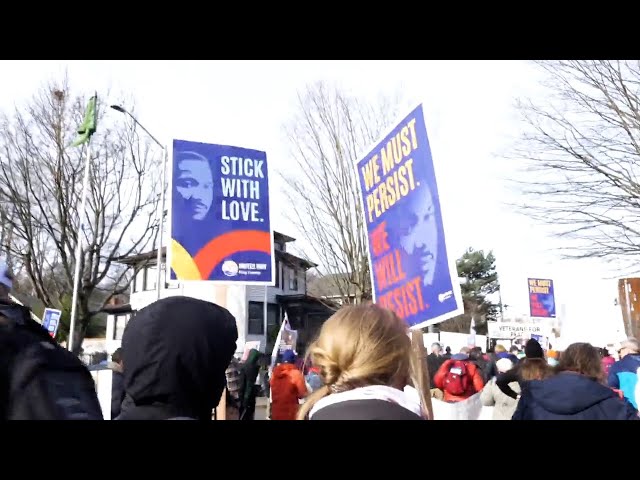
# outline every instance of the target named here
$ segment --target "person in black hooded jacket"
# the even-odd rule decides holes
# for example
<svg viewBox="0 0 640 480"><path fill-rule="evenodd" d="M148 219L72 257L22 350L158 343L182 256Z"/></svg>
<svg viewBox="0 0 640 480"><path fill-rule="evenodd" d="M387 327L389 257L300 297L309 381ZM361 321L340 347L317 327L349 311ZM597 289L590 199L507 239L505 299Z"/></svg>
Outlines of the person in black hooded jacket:
<svg viewBox="0 0 640 480"><path fill-rule="evenodd" d="M529 359L545 359L544 351L538 341L534 339L529 339L525 346L525 359L520 361L510 370L497 376L496 380L496 384L502 393L514 399L518 399L518 395L509 385L511 382L518 382L522 385L523 379L521 378L520 371L524 363Z"/></svg>
<svg viewBox="0 0 640 480"><path fill-rule="evenodd" d="M212 410L217 406L226 384L225 371L236 349L237 331L236 320L230 312L222 307L212 303L188 297L177 296L159 300L140 310L128 324L123 335L122 348L126 397L118 420L157 420L181 418L199 420L211 420Z"/></svg>

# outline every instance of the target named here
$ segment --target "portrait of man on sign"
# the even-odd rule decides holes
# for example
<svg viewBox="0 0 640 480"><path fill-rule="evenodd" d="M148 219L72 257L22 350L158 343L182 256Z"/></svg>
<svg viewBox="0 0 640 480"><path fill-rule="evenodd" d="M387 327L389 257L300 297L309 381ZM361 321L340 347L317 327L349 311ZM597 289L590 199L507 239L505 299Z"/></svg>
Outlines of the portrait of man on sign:
<svg viewBox="0 0 640 480"><path fill-rule="evenodd" d="M200 154L192 151L182 151L176 153L176 158L174 162L173 181L174 188L173 195L173 210L174 222L179 221L181 225L175 238L191 255L195 255L211 238L211 227L213 223L215 212L212 208L214 193L214 181L213 172L209 160Z"/></svg>
<svg viewBox="0 0 640 480"><path fill-rule="evenodd" d="M427 184L423 184L413 195L407 208L411 212L408 223L404 226L400 241L403 250L419 265L422 272L422 283L424 287L433 285L436 269L438 250L438 228L436 216L436 211L431 190Z"/></svg>

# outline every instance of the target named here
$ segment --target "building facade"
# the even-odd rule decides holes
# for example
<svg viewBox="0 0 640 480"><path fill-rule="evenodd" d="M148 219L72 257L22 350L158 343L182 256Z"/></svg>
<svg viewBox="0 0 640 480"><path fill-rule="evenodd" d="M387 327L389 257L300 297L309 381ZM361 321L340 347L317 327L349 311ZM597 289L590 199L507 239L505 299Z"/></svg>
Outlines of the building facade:
<svg viewBox="0 0 640 480"><path fill-rule="evenodd" d="M161 298L180 295L211 301L227 308L236 318L238 330L238 352L242 351L246 341L260 341L262 351L270 351L273 345L282 320L286 311L293 327L304 329L306 325L321 323L332 313L331 309L307 294L306 275L308 270L317 265L287 252L287 245L296 240L281 233L274 232L275 268L275 286L266 286L222 285L209 282L166 282L161 289ZM135 312L154 302L157 297L156 283L157 275L156 251L120 259L119 263L128 266L136 273L130 288L129 303L125 305L111 305L104 310L108 313L107 325L107 350L109 354L120 346L125 327ZM306 338L303 331L301 338Z"/></svg>

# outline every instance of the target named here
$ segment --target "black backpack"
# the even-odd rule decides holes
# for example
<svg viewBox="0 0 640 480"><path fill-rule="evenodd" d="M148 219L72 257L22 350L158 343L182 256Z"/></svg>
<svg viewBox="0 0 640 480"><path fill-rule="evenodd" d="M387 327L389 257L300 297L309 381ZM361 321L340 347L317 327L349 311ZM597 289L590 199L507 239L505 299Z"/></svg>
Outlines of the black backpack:
<svg viewBox="0 0 640 480"><path fill-rule="evenodd" d="M0 301L0 420L104 420L92 376L82 362L73 354L56 343L45 329L31 318L31 312L25 307L5 301Z"/></svg>

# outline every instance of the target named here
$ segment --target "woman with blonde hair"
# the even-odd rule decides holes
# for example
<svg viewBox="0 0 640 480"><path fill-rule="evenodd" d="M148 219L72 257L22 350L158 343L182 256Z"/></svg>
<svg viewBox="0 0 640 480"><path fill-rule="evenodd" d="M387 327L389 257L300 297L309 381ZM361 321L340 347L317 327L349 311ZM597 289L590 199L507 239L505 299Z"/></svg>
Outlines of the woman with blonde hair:
<svg viewBox="0 0 640 480"><path fill-rule="evenodd" d="M423 393L419 392L421 403L417 403L402 391L409 384L418 385L418 363L413 353L406 323L390 310L370 304L342 308L324 323L317 339L309 348L309 356L313 365L319 368L323 386L309 396L298 412L297 419L324 420L420 420L425 418Z"/></svg>

